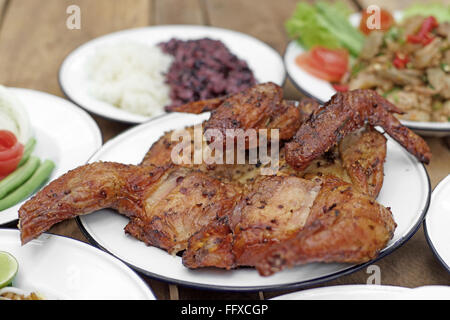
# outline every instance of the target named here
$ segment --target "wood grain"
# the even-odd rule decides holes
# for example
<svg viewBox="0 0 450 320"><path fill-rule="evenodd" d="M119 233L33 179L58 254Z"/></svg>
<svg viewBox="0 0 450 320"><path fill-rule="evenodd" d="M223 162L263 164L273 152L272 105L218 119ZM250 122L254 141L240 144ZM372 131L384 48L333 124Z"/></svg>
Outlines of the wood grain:
<svg viewBox="0 0 450 320"><path fill-rule="evenodd" d="M201 0L186 0L182 1L176 0L156 0L154 5L155 11L155 24L159 25L162 24L188 24L201 25L206 24L202 6Z"/></svg>
<svg viewBox="0 0 450 320"><path fill-rule="evenodd" d="M284 29L284 23L293 13L298 0L273 1L269 0L78 0L0 0L0 75L0 83L10 86L30 88L62 96L57 79L58 69L65 56L78 46L98 36L123 29L156 24L202 24L232 29L252 35L269 44L282 55L289 40ZM421 228L405 245L375 263L381 270L381 283L386 284L413 287L431 284L450 285L450 275L439 263L429 248ZM284 292L244 293L228 293L199 290L186 287L178 287L178 294L165 283L144 277L159 299L177 298L182 299L257 299L262 296L267 299ZM434 154L431 164L427 167L433 187L450 172L450 152L443 139L435 138L426 138ZM94 116L100 127L105 141L121 132L129 126ZM369 276L366 268L357 272L325 283L319 286L347 284L365 284ZM81 30L68 30L65 25L67 17L66 7L73 4L80 6L82 15ZM52 228L51 232L68 236L86 241L74 221L66 221ZM361 0L360 7L365 7L369 4L377 4L391 10L405 8L415 0L388 1L384 0ZM288 80L285 86L285 97L291 99L297 99L302 96ZM355 11L356 7L352 0L346 1Z"/></svg>

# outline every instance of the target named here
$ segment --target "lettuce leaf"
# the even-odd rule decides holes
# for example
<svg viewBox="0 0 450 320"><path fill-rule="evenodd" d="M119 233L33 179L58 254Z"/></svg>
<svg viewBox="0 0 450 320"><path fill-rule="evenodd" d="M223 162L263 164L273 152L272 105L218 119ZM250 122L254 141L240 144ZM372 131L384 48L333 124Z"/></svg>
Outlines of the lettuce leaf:
<svg viewBox="0 0 450 320"><path fill-rule="evenodd" d="M403 13L403 18L405 18L416 15L427 16L434 16L440 23L450 21L450 5L445 5L440 3L420 4L418 3L413 5L407 9Z"/></svg>
<svg viewBox="0 0 450 320"><path fill-rule="evenodd" d="M290 37L298 41L300 44L308 49L314 46L321 46L332 49L337 48L346 48L352 55L357 56L362 48L364 41L364 36L355 28L350 23L348 19L350 12L349 8L342 2L329 3L320 1L312 5L305 2L299 2L293 15L286 23L286 30Z"/></svg>

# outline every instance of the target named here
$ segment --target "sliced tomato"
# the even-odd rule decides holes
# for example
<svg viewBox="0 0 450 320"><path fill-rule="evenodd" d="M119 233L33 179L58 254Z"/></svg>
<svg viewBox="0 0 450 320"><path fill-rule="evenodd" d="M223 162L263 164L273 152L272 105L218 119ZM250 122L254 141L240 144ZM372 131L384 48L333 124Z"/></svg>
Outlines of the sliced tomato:
<svg viewBox="0 0 450 320"><path fill-rule="evenodd" d="M23 155L24 150L24 146L18 142L16 137L12 132L4 130L0 130L0 177L5 176L14 171L17 167Z"/></svg>
<svg viewBox="0 0 450 320"><path fill-rule="evenodd" d="M341 92L345 92L349 90L349 86L345 84L338 84L334 83L336 84L332 84L332 86L336 91Z"/></svg>
<svg viewBox="0 0 450 320"><path fill-rule="evenodd" d="M11 131L5 130L0 130L0 151L9 149L13 147L17 142L17 139L15 135Z"/></svg>
<svg viewBox="0 0 450 320"><path fill-rule="evenodd" d="M296 59L296 64L309 73L321 79L332 82L338 82L347 71L348 69L348 52L343 49L328 49L321 47L313 47L311 50L300 55Z"/></svg>
<svg viewBox="0 0 450 320"><path fill-rule="evenodd" d="M22 152L15 157L7 160L1 161L0 162L0 176L6 176L14 171L17 167L22 157L23 152Z"/></svg>
<svg viewBox="0 0 450 320"><path fill-rule="evenodd" d="M363 10L359 28L361 32L362 32L367 35L373 31L377 30L381 31L385 31L389 30L394 23L394 19L390 12L384 9L380 9L380 24L379 28L371 29L369 29L368 24L368 19L371 19L372 16L377 13L372 12L368 12L367 8L366 10Z"/></svg>

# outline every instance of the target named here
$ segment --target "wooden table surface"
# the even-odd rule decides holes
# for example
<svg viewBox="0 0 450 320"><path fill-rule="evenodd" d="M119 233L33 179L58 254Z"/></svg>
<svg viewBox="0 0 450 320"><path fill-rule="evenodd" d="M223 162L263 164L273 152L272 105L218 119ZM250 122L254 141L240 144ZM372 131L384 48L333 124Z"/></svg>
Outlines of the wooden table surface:
<svg viewBox="0 0 450 320"><path fill-rule="evenodd" d="M96 37L123 29L162 24L191 24L216 26L244 32L263 40L282 54L288 41L284 28L284 22L293 13L297 0L130 0L0 0L0 83L7 86L20 87L39 90L63 97L57 77L59 67L65 57L78 46ZM414 287L425 285L450 285L450 274L439 263L429 248L422 227L407 243L388 256L375 263L381 270L381 284ZM203 291L185 287L179 287L144 277L159 299L258 299L274 297L286 292L265 292L243 293ZM450 173L450 152L443 139L426 138L433 152L433 160L427 168L433 187L442 179ZM414 1L404 0L393 1L369 0L355 1L346 1L354 11L373 3L392 10L405 8ZM129 125L111 121L93 115L102 132L104 142L127 129ZM349 284L365 284L370 275L367 268L354 273L322 284L321 286ZM87 241L74 221L67 221L52 228L50 232L69 236L83 241ZM69 30L66 26L66 8L73 3L81 8L81 30ZM288 80L285 86L285 96L290 99L300 99L301 95Z"/></svg>

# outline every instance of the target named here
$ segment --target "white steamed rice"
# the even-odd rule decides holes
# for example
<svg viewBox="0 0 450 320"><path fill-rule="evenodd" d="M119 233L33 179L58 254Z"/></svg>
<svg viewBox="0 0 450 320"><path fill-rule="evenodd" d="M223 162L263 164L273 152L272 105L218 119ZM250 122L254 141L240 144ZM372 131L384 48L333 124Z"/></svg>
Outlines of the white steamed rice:
<svg viewBox="0 0 450 320"><path fill-rule="evenodd" d="M106 46L99 48L87 63L88 77L90 82L89 87L89 93L96 98L122 109L135 113L147 116L154 116L164 113L164 106L170 105L170 88L165 82L165 73L167 73L173 60L172 56L165 54L158 46L149 46L137 43L121 43L119 44Z"/></svg>

